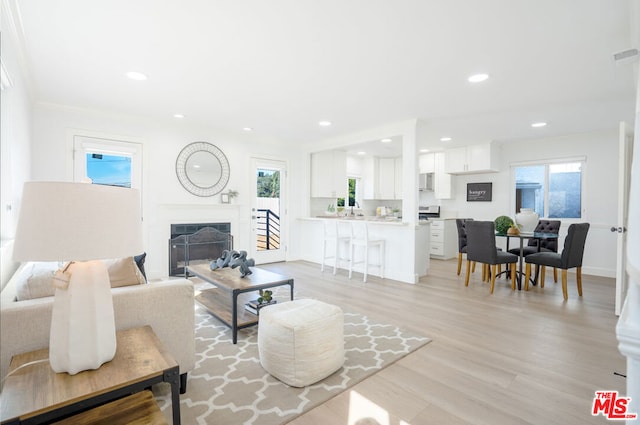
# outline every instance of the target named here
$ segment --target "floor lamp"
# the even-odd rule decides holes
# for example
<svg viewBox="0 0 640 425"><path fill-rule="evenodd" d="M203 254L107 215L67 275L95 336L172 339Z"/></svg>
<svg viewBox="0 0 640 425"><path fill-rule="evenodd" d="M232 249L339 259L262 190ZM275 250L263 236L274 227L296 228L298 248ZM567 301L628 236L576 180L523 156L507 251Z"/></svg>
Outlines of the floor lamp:
<svg viewBox="0 0 640 425"><path fill-rule="evenodd" d="M69 263L56 273L53 280L55 291L51 321L49 358L52 369L56 372L67 372L72 375L85 370L96 369L114 357L116 350L115 323L110 283L106 266L100 259L120 258L140 254L143 250L139 191L134 189L85 183L55 182L27 182L24 187L14 246L14 261L60 261Z"/></svg>

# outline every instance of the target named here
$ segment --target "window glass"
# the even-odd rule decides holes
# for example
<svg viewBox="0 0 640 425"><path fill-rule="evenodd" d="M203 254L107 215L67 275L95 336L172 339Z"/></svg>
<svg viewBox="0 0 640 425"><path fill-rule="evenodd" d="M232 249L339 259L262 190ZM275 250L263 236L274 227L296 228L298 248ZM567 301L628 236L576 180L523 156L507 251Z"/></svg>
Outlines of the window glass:
<svg viewBox="0 0 640 425"><path fill-rule="evenodd" d="M110 155L95 153L86 153L86 159L87 175L91 180L93 184L127 187L131 187L131 157L127 156Z"/></svg>
<svg viewBox="0 0 640 425"><path fill-rule="evenodd" d="M257 172L257 197L262 198L280 198L280 175L278 170L259 169Z"/></svg>
<svg viewBox="0 0 640 425"><path fill-rule="evenodd" d="M563 163L553 163L515 167L515 211L519 212L521 208L532 208L540 217L557 218L581 218L582 204L582 161Z"/></svg>
<svg viewBox="0 0 640 425"><path fill-rule="evenodd" d="M582 188L581 163L568 163L566 164L553 164L549 165L549 205L548 218L581 218L581 192Z"/></svg>
<svg viewBox="0 0 640 425"><path fill-rule="evenodd" d="M516 167L516 200L515 211L518 212L522 208L530 208L539 214L540 217L544 216L545 180L545 166L539 166Z"/></svg>
<svg viewBox="0 0 640 425"><path fill-rule="evenodd" d="M348 181L348 206L355 206L356 204L356 179L354 178L349 178Z"/></svg>

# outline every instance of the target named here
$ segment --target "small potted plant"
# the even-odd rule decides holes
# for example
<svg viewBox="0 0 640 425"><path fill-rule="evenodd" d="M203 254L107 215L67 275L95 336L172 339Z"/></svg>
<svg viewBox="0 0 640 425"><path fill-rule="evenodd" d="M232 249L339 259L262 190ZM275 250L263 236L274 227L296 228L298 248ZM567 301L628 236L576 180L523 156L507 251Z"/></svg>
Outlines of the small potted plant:
<svg viewBox="0 0 640 425"><path fill-rule="evenodd" d="M510 235L514 235L516 236L520 234L520 230L519 225L518 225L514 223L514 224L509 227L507 231L507 234Z"/></svg>
<svg viewBox="0 0 640 425"><path fill-rule="evenodd" d="M514 224L514 222L512 218L508 216L503 215L498 217L497 217L494 222L495 222L495 229L497 233L502 234L507 234L509 228L511 228Z"/></svg>
<svg viewBox="0 0 640 425"><path fill-rule="evenodd" d="M259 290L260 297L257 299L259 304L269 304L272 300L272 291L270 290L261 290L263 289Z"/></svg>

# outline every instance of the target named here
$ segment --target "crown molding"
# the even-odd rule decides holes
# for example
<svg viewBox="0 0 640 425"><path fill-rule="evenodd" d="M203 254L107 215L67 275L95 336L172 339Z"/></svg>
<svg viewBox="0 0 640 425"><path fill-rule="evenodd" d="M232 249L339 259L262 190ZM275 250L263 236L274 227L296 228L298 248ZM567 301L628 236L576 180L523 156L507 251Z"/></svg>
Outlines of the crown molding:
<svg viewBox="0 0 640 425"><path fill-rule="evenodd" d="M18 0L0 0L0 9L2 18L7 24L7 28L3 28L9 35L8 39L11 40L15 50L17 62L25 88L30 98L33 98L33 80L31 76L29 64L26 53L26 45L19 4ZM10 75L3 65L3 75L6 71L8 77ZM14 77L13 83L16 83L18 77Z"/></svg>

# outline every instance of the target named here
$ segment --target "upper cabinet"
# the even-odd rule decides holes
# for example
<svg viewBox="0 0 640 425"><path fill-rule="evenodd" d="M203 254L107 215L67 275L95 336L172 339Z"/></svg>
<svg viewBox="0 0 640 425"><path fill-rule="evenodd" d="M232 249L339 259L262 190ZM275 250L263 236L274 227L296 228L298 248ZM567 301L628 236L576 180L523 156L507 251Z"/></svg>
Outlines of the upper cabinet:
<svg viewBox="0 0 640 425"><path fill-rule="evenodd" d="M435 153L430 153L428 154L421 154L419 157L419 173L422 174L435 173Z"/></svg>
<svg viewBox="0 0 640 425"><path fill-rule="evenodd" d="M364 180L364 199L379 200L385 200L402 199L402 158L395 158L374 157L366 159L363 178Z"/></svg>
<svg viewBox="0 0 640 425"><path fill-rule="evenodd" d="M434 154L433 153L434 159L434 195L436 199L452 199L454 194L452 181L453 177L451 174L445 172L445 152L439 152Z"/></svg>
<svg viewBox="0 0 640 425"><path fill-rule="evenodd" d="M481 144L449 149L445 149L445 159L444 172L452 174L469 174L495 172L499 171L499 148L489 143Z"/></svg>
<svg viewBox="0 0 640 425"><path fill-rule="evenodd" d="M343 198L347 196L347 160L346 151L330 150L311 154L311 196L323 198Z"/></svg>
<svg viewBox="0 0 640 425"><path fill-rule="evenodd" d="M419 170L420 174L429 174L428 179L432 179L433 185L426 190L432 190L436 199L449 199L453 198L453 187L452 182L453 176L445 171L445 152L436 152L434 153L423 154L419 156Z"/></svg>
<svg viewBox="0 0 640 425"><path fill-rule="evenodd" d="M395 199L395 162L394 158L378 158L378 172L376 177L377 179L377 190L376 199Z"/></svg>
<svg viewBox="0 0 640 425"><path fill-rule="evenodd" d="M394 191L395 199L403 199L403 174L402 161L402 157L394 158L394 175L395 179L394 180L395 185L394 186Z"/></svg>

